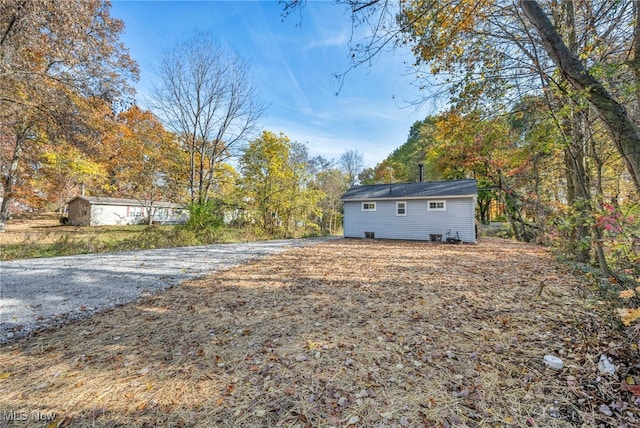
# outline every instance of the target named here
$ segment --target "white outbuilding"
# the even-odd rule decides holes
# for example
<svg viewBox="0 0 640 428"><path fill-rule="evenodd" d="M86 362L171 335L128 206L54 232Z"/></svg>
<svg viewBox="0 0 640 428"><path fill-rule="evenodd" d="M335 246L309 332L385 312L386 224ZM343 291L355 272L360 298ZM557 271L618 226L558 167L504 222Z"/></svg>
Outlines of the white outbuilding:
<svg viewBox="0 0 640 428"><path fill-rule="evenodd" d="M149 213L151 213L153 223L162 224L177 224L186 222L189 218L187 210L180 204L158 201L147 204L135 199L83 196L78 196L68 201L68 221L69 225L86 226L113 225L140 224L148 220Z"/></svg>

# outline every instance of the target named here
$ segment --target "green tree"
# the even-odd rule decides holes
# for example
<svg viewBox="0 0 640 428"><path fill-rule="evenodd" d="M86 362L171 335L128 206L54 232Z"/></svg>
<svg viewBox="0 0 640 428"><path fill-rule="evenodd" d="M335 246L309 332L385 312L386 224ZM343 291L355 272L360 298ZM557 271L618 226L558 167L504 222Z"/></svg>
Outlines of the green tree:
<svg viewBox="0 0 640 428"><path fill-rule="evenodd" d="M251 141L241 157L239 163L241 174L241 189L250 216L259 230L271 236L295 236L318 228L314 221L319 213L318 203L322 196L321 192L309 186L311 178L309 173L308 154L305 146L292 142L283 134L278 135L265 130L261 136Z"/></svg>
<svg viewBox="0 0 640 428"><path fill-rule="evenodd" d="M347 191L350 186L351 178L340 168L336 167L335 161L325 159L321 157L312 158L313 172L313 188L321 191L323 196L319 203L319 207L321 211L320 217L318 222L321 228L323 233L331 235L339 233L342 223L342 205L341 197Z"/></svg>
<svg viewBox="0 0 640 428"><path fill-rule="evenodd" d="M409 131L409 134L406 142L391 153L385 160L385 164L393 166L393 175L398 182L415 182L419 181L420 165L423 165L423 181L435 180L442 179L441 175L438 170L437 165L432 163L433 157L429 155L434 149L436 145L435 136L435 116L429 116L423 120L414 122Z"/></svg>
<svg viewBox="0 0 640 428"><path fill-rule="evenodd" d="M376 171L374 167L368 167L361 171L359 175L358 176L358 181L359 181L361 185L368 185L377 184L376 182L375 175Z"/></svg>

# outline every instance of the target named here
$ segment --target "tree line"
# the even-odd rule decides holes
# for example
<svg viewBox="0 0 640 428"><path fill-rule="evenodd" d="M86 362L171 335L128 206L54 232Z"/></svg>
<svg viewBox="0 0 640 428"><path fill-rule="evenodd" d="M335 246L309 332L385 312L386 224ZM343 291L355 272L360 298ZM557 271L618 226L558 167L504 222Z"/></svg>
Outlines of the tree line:
<svg viewBox="0 0 640 428"><path fill-rule="evenodd" d="M380 164L363 172L362 182L415 180L417 164L424 163L429 179L477 177L481 189L478 202L480 219L486 222L492 201L500 202L513 236L520 240L552 244L577 261L594 265L617 282L639 283L640 277L640 9L636 1L577 0L569 1L454 0L448 1L338 0L355 25L367 36L350 42L354 67L370 64L375 57L395 48L408 48L414 53L416 80L426 95L415 102L435 102L444 107L441 112L414 123L407 142ZM304 0L287 1L287 13L304 8Z"/></svg>
<svg viewBox="0 0 640 428"><path fill-rule="evenodd" d="M209 33L197 33L176 45L161 61L152 97L152 111L135 106L133 85L138 77L138 66L119 39L125 24L109 15L110 3L98 0L43 1L3 0L0 4L0 80L2 172L2 203L0 207L0 224L2 229L13 208L62 208L71 197L80 194L135 198L152 211L154 201L166 200L187 203L194 213L206 214L206 221L226 221L249 225L270 236L292 236L307 233L335 233L341 225L339 198L352 180L363 155L348 150L341 161L310 157L304 144L290 141L285 135L257 129L257 121L264 114L247 66L239 55L221 47Z"/></svg>
<svg viewBox="0 0 640 428"><path fill-rule="evenodd" d="M427 179L477 178L480 184L479 219L487 222L492 204L499 201L514 238L553 244L578 261L591 264L623 281L640 279L640 208L640 12L636 1L578 0L447 0L337 0L364 39L349 42L354 67L364 66L393 48L408 48L414 53L416 81L426 95L414 102L437 102L441 111L413 124L406 142L379 165L362 171L362 155L351 149L337 161L310 157L303 144L292 142L283 134L256 129L265 108L258 100L247 68L238 54L221 49L207 33L198 33L169 52L160 64L151 113L132 104L134 83L139 69L119 40L124 23L109 16L109 3L97 0L0 0L0 104L3 200L0 209L0 225L6 221L11 203L40 204L64 201L81 187L96 194L133 197L150 203L163 198L217 210L219 218L257 227L265 233L285 235L338 230L340 223L339 195L352 184L416 180L417 164L425 164ZM284 2L284 15L305 7L304 0Z"/></svg>

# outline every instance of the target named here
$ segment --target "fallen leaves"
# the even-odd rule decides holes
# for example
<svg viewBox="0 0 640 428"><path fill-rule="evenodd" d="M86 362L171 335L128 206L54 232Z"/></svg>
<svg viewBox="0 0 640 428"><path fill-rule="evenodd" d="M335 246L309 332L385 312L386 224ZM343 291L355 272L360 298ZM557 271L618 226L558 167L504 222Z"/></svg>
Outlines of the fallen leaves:
<svg viewBox="0 0 640 428"><path fill-rule="evenodd" d="M166 292L3 349L0 358L0 407L45 405L66 415L71 408L76 423L105 425L244 426L534 426L557 427L606 424L621 418L637 421L640 374L625 366L615 333L592 299L582 299L586 292L577 278L558 266L542 247L491 239L474 246L450 246L416 242L341 240L265 258L176 287ZM616 361L622 381L621 393L634 399L612 399L615 377L598 375L597 360L606 348ZM545 369L542 359L545 354L559 355L567 365L558 372Z"/></svg>
<svg viewBox="0 0 640 428"><path fill-rule="evenodd" d="M616 310L622 321L625 326L629 326L634 321L640 318L640 308L634 308L636 309L628 308L617 308Z"/></svg>

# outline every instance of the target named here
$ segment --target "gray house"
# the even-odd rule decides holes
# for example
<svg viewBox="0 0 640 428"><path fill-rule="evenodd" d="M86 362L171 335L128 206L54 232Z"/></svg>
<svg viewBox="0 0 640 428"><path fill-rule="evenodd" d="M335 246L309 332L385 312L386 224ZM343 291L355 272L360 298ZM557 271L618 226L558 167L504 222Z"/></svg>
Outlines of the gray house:
<svg viewBox="0 0 640 428"><path fill-rule="evenodd" d="M344 203L344 237L419 240L446 241L476 243L475 213L478 190L476 179L461 180L354 186L345 193L341 198Z"/></svg>
<svg viewBox="0 0 640 428"><path fill-rule="evenodd" d="M153 202L150 207L137 200L131 199L85 196L78 196L68 202L68 223L72 225L84 226L140 224L145 222L151 212L153 223L167 224L185 223L188 219L188 212L182 205L168 202Z"/></svg>

